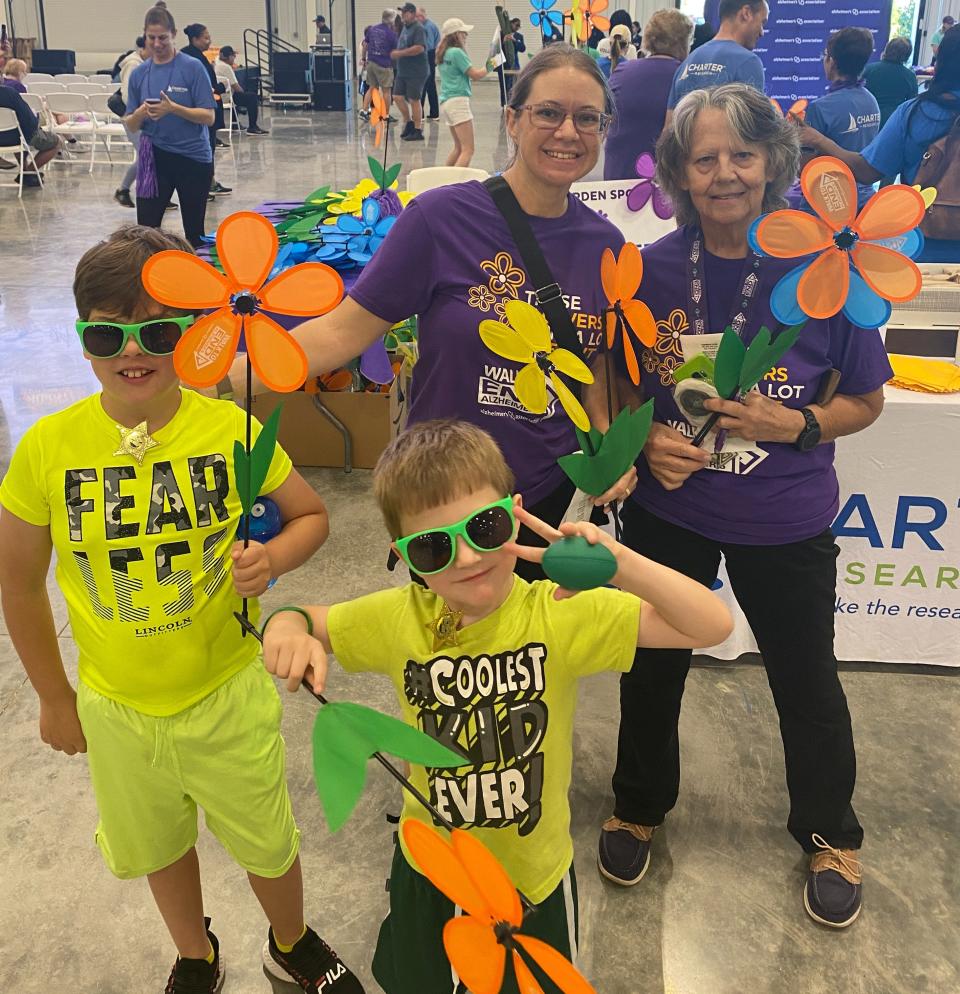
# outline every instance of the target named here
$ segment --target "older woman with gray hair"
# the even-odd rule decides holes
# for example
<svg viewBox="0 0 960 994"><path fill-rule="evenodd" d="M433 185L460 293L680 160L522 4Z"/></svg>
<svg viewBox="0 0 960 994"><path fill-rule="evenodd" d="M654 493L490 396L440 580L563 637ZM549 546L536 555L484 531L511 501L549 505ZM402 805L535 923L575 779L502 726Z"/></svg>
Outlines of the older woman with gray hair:
<svg viewBox="0 0 960 994"><path fill-rule="evenodd" d="M803 892L805 909L816 921L839 928L852 924L861 909L861 827L851 805L855 779L855 754L850 717L834 654L835 544L830 526L838 510L839 488L834 466L834 439L865 429L879 416L891 370L878 332L853 328L843 316L807 322L795 343L756 389L740 400L702 399L710 391L694 379L694 402L674 380L679 366L698 355L712 355L721 331L731 326L748 345L763 326L780 332L769 305L773 285L798 262L762 257L751 250L747 231L760 214L785 206L783 195L795 178L800 154L795 127L780 117L763 94L740 83L690 93L677 106L672 128L658 145L657 180L673 200L680 228L644 250L644 278L639 295L653 311L659 337L642 357L642 388L655 402L655 423L638 466L638 486L623 511L624 541L640 553L711 586L724 558L731 588L757 639L781 724L790 806L787 828L811 859ZM599 850L600 872L624 886L638 883L649 865L653 833L677 802L680 780L678 722L690 651L639 650L631 673L623 675L614 816L603 825ZM718 429L702 449L690 442L710 411L719 413Z"/></svg>

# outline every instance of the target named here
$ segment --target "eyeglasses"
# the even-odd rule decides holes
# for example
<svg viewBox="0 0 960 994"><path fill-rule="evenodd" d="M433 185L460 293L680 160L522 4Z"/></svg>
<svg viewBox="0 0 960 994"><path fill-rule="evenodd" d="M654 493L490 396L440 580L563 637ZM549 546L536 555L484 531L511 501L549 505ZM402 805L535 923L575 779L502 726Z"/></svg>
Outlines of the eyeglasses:
<svg viewBox="0 0 960 994"><path fill-rule="evenodd" d="M562 126L567 117L571 118L577 131L581 134L603 134L611 120L611 115L594 110L583 109L572 113L554 105L543 103L537 104L520 105L512 108L516 111L529 110L532 124L539 129L556 131Z"/></svg>
<svg viewBox="0 0 960 994"><path fill-rule="evenodd" d="M432 575L447 569L454 561L456 554L457 535L461 537L477 552L489 552L498 550L512 538L515 526L512 497L508 496L481 508L459 522L397 539L396 546L401 556L410 568L421 575Z"/></svg>
<svg viewBox="0 0 960 994"><path fill-rule="evenodd" d="M184 331L194 323L195 316L188 316L157 319L135 324L125 324L103 321L91 322L77 321L75 326L85 351L90 355L99 358L113 358L123 351L131 337L135 339L141 351L148 355L163 356L172 354Z"/></svg>

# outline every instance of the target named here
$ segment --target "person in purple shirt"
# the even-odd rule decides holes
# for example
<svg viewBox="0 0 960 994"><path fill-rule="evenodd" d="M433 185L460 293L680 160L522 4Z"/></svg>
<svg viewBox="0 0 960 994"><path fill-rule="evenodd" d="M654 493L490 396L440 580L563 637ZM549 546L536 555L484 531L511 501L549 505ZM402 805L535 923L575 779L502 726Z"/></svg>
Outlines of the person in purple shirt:
<svg viewBox="0 0 960 994"><path fill-rule="evenodd" d="M523 363L505 359L486 348L478 333L482 320L506 321L505 303L515 300L536 303L534 282L505 221L484 184L469 181L420 194L404 210L342 304L328 314L304 323L291 331L307 352L310 376L340 367L382 337L396 321L417 314L419 351L410 394L409 423L451 417L481 426L496 440L514 474L526 508L554 525L561 520L573 497L574 487L557 464L558 457L578 450L574 426L550 390L546 412L534 414L519 402L513 383ZM527 218L554 279L558 283L587 357L596 352L601 342L603 308L608 304L600 282L600 260L606 247L618 254L624 240L618 229L569 192L571 185L596 166L612 101L605 80L590 55L559 42L539 52L518 75L506 113L506 128L517 152L502 174ZM606 504L626 496L635 483L633 466L597 503ZM601 387L585 388L583 403L592 415L607 411ZM538 566L520 562L518 572L531 579L542 576ZM244 383L243 362L234 363L230 382ZM520 541L543 546L545 541L522 529Z"/></svg>
<svg viewBox="0 0 960 994"><path fill-rule="evenodd" d="M397 47L398 37L394 29L395 10L385 9L382 13L381 23L368 26L364 32L362 47L364 57L368 87L360 117L369 118L372 98L372 88L376 87L381 91L386 107L391 106L394 77L393 61L390 54Z"/></svg>
<svg viewBox="0 0 960 994"><path fill-rule="evenodd" d="M3 67L2 84L13 89L20 94L27 92L27 88L22 81L24 76L28 73L28 68L26 62L20 59L9 59Z"/></svg>
<svg viewBox="0 0 960 994"><path fill-rule="evenodd" d="M615 115L605 144L604 179L611 180L632 179L636 177L636 160L643 152L653 154L664 125L668 97L676 70L688 52L693 30L692 20L678 10L664 9L654 13L648 21L642 35L642 45L648 57L621 63L611 75L610 84L615 99Z"/></svg>
<svg viewBox="0 0 960 994"><path fill-rule="evenodd" d="M673 125L658 147L657 180L674 203L680 228L643 250L644 276L638 296L648 304L657 323L658 339L641 357L642 389L655 403L655 422L638 465L638 486L623 512L624 544L710 586L724 558L732 590L756 637L781 723L790 806L787 828L811 859L803 896L806 910L816 921L838 928L851 924L861 908L861 870L858 853L864 834L851 805L855 779L855 754L850 718L834 655L835 543L830 527L838 511L839 486L834 467L834 439L868 428L883 410L883 385L892 372L878 331L853 328L843 316L807 322L795 344L744 401L707 400L702 407L722 415L717 425L730 436L719 452L690 444L694 430L674 398L674 372L698 347L707 349L725 327L733 326L747 345L763 326L779 331L768 302L775 283L798 262L757 256L748 248L747 229L760 214L784 206L783 194L795 177L800 157L797 131L755 87L735 83L690 94L679 103ZM636 884L649 866L652 835L676 802L680 783L678 723L690 652L643 650L621 682L621 717L617 765L613 780L616 808L600 834L600 865L603 875L621 884Z"/></svg>

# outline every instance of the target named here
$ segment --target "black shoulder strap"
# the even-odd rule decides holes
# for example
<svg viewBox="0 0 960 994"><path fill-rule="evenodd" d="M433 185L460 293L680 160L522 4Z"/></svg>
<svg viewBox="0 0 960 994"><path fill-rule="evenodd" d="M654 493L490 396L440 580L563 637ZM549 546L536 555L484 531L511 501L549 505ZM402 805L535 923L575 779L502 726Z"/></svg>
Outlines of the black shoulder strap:
<svg viewBox="0 0 960 994"><path fill-rule="evenodd" d="M558 346L571 352L582 360L584 356L582 345L563 300L561 287L556 283L524 213L508 183L500 176L493 176L484 181L484 185L505 220L522 257L530 279L534 285L537 304L549 323L554 339Z"/></svg>

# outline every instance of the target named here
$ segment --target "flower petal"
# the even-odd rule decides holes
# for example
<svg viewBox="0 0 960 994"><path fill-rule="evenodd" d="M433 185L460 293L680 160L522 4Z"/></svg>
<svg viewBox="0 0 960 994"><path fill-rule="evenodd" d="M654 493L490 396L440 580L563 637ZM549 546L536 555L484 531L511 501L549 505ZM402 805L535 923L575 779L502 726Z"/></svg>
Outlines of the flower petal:
<svg viewBox="0 0 960 994"><path fill-rule="evenodd" d="M651 347L655 344L657 336L656 322L648 306L642 301L634 299L624 301L623 308L624 314L635 337L646 346Z"/></svg>
<svg viewBox="0 0 960 994"><path fill-rule="evenodd" d="M841 160L828 156L813 158L803 170L801 176L801 187L807 201L820 217L835 231L839 231L845 226L852 225L856 217L857 205L857 186L851 170Z"/></svg>
<svg viewBox="0 0 960 994"><path fill-rule="evenodd" d="M519 927L523 920L523 909L516 889L503 867L488 849L474 836L464 830L453 830L451 840L454 851L470 878L489 906L496 921L509 923Z"/></svg>
<svg viewBox="0 0 960 994"><path fill-rule="evenodd" d="M385 237L396 222L397 218L395 214L378 221L374 226L374 231L378 236Z"/></svg>
<svg viewBox="0 0 960 994"><path fill-rule="evenodd" d="M373 226L380 218L380 207L376 200L370 197L363 200L361 207L361 214L363 222L368 226Z"/></svg>
<svg viewBox="0 0 960 994"><path fill-rule="evenodd" d="M855 269L850 273L850 288L843 309L844 314L851 323L858 327L867 329L878 328L888 321L892 313L892 305L874 292L866 283Z"/></svg>
<svg viewBox="0 0 960 994"><path fill-rule="evenodd" d="M918 259L925 245L925 240L920 228L915 228L903 234L884 239L875 240L875 243L899 252L914 260Z"/></svg>
<svg viewBox="0 0 960 994"><path fill-rule="evenodd" d="M596 994L595 990L567 959L551 946L541 940L517 933L513 938L532 958L536 963L564 994Z"/></svg>
<svg viewBox="0 0 960 994"><path fill-rule="evenodd" d="M798 303L797 294L800 279L812 263L804 262L786 274L775 284L770 297L770 308L776 320L788 327L803 322L807 316Z"/></svg>
<svg viewBox="0 0 960 994"><path fill-rule="evenodd" d="M606 329L606 343L608 351L613 348L616 338L616 334L619 323L619 319L615 311L612 309L607 310L604 316Z"/></svg>
<svg viewBox="0 0 960 994"><path fill-rule="evenodd" d="M755 237L762 253L780 258L792 258L818 252L832 245L834 233L830 227L817 217L802 211L785 209L763 216L756 227Z"/></svg>
<svg viewBox="0 0 960 994"><path fill-rule="evenodd" d="M590 431L590 421L581 403L556 373L550 373L550 380L559 401L564 410L576 427L585 432Z"/></svg>
<svg viewBox="0 0 960 994"><path fill-rule="evenodd" d="M336 221L337 228L341 231L350 234L361 234L364 230L364 226L362 222L351 214L340 214Z"/></svg>
<svg viewBox="0 0 960 994"><path fill-rule="evenodd" d="M520 336L530 347L532 351L546 352L550 351L552 345L550 328L545 317L536 307L523 301L511 299L505 303L505 313L510 324Z"/></svg>
<svg viewBox="0 0 960 994"><path fill-rule="evenodd" d="M642 281L643 271L643 263L639 248L635 243L627 241L622 247L619 255L617 267L618 285L618 295L622 302L634 297Z"/></svg>
<svg viewBox="0 0 960 994"><path fill-rule="evenodd" d="M177 344L174 354L174 367L180 379L189 385L201 388L212 386L220 382L228 372L235 356L241 329L241 319L229 307L222 307L213 313L202 317L190 327Z"/></svg>
<svg viewBox="0 0 960 994"><path fill-rule="evenodd" d="M922 285L922 276L916 264L903 254L876 244L860 242L853 248L851 255L855 265L869 287L884 299L895 302L903 302L911 299L919 293Z"/></svg>
<svg viewBox="0 0 960 994"><path fill-rule="evenodd" d="M760 246L757 240L757 230L760 224L766 215L761 215L752 222L748 230L747 237L748 243L752 251L760 255L767 255Z"/></svg>
<svg viewBox="0 0 960 994"><path fill-rule="evenodd" d="M515 948L512 952L512 961L519 994L544 994L543 990L522 958Z"/></svg>
<svg viewBox="0 0 960 994"><path fill-rule="evenodd" d="M559 348L550 352L548 358L550 363L561 372L583 383L590 383L594 382L593 374L584 362L575 354L565 349Z"/></svg>
<svg viewBox="0 0 960 994"><path fill-rule="evenodd" d="M527 343L511 328L498 321L488 319L481 322L479 326L479 334L486 347L497 355L516 362L529 363L533 358L533 351Z"/></svg>
<svg viewBox="0 0 960 994"><path fill-rule="evenodd" d="M518 371L515 380L514 389L520 403L531 412L541 414L547 410L548 399L545 376L536 363L531 362Z"/></svg>
<svg viewBox="0 0 960 994"><path fill-rule="evenodd" d="M241 288L254 291L260 290L271 269L278 247L278 236L272 223L261 215L249 210L229 215L220 225L217 232L217 246L218 256L230 280Z"/></svg>
<svg viewBox="0 0 960 994"><path fill-rule="evenodd" d="M333 269L318 263L302 263L287 270L264 287L260 295L262 307L269 311L288 315L310 317L322 315L337 306L343 297L343 280Z"/></svg>
<svg viewBox="0 0 960 994"><path fill-rule="evenodd" d="M152 255L142 267L141 280L148 293L157 301L168 306L197 310L223 306L230 301L230 285L228 279L209 264L192 254L177 250L165 250Z"/></svg>
<svg viewBox="0 0 960 994"><path fill-rule="evenodd" d="M870 198L857 217L853 230L863 239L872 241L904 234L921 223L926 210L924 200L919 192L906 185L898 184L882 188Z"/></svg>
<svg viewBox="0 0 960 994"><path fill-rule="evenodd" d="M258 376L271 390L278 392L290 392L300 387L307 377L308 363L303 349L290 333L265 314L255 313L245 320L246 343L252 365Z"/></svg>
<svg viewBox="0 0 960 994"><path fill-rule="evenodd" d="M634 385L640 385L640 375L639 366L635 350L628 334L624 334L622 340L624 355L628 372L631 380Z"/></svg>
<svg viewBox="0 0 960 994"><path fill-rule="evenodd" d="M498 942L492 927L468 915L454 918L447 922L443 930L443 944L450 962L462 982L472 994L499 994L503 983L506 960L506 948Z"/></svg>
<svg viewBox="0 0 960 994"><path fill-rule="evenodd" d="M823 253L809 265L798 281L797 298L800 307L809 317L817 319L826 319L839 312L847 296L849 281L849 267L847 255L838 249L832 247Z"/></svg>
<svg viewBox="0 0 960 994"><path fill-rule="evenodd" d="M617 262L612 250L608 246L603 252L601 259L601 284L609 303L614 303L618 298Z"/></svg>

